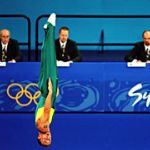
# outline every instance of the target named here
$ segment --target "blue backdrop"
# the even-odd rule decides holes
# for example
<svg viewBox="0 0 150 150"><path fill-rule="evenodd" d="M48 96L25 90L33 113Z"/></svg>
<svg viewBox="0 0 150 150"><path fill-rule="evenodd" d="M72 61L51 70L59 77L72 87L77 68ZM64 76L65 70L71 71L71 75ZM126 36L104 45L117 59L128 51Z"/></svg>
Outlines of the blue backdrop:
<svg viewBox="0 0 150 150"><path fill-rule="evenodd" d="M28 0L24 1L14 0L12 1L1 1L0 10L0 14L23 14L29 16L31 20L32 26L32 49L34 49L35 37L35 21L37 17L43 14L49 14L53 12L57 14L70 14L93 15L149 15L150 13L149 4L150 6L150 0L138 0L140 1L133 0L129 1L119 0L112 0L114 1L106 0L96 0L92 2L90 0L84 1L86 0L66 1L59 0L55 1L54 0L48 1L49 0L43 1L37 0L36 2ZM70 38L71 38L80 43L85 42L92 42L99 43L100 39L100 33L103 28L105 37L103 41L108 43L115 42L120 43L118 42L132 43L141 40L141 35L144 29L149 29L150 19L58 19L56 29L56 38L58 35L58 31L59 27L63 25L67 25L71 29ZM25 41L27 37L26 32L26 22L20 19L19 20L13 19L0 19L1 28L9 28L12 33L12 37L16 38L20 42ZM129 49L132 47L109 47L111 46L105 48L109 50L114 50L118 49L120 50ZM44 39L43 38L42 27L44 23L41 21L40 30L40 40ZM91 49L97 50L99 47L80 47L80 49L90 50Z"/></svg>
<svg viewBox="0 0 150 150"><path fill-rule="evenodd" d="M59 92L56 101L56 110L60 112L146 112L150 110L150 98L149 89L150 85L149 72L150 66L148 65L144 68L128 68L126 63L74 63L69 67L64 67L58 68ZM36 84L38 83L40 63L18 63L16 64L7 64L7 67L0 68L1 72L0 77L0 111L6 112L9 111L34 111L40 95Z"/></svg>

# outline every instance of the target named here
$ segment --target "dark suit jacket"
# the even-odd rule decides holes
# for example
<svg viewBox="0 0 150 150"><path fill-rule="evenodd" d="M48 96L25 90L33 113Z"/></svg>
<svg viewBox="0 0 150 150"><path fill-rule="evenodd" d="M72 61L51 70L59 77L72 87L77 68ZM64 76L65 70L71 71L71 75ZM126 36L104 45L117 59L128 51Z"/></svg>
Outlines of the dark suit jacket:
<svg viewBox="0 0 150 150"><path fill-rule="evenodd" d="M133 59L141 60L142 62L146 62L147 61L146 56L147 54L145 50L144 43L145 42L140 42L136 43L134 47L129 54L125 56L125 61L129 62L133 61Z"/></svg>
<svg viewBox="0 0 150 150"><path fill-rule="evenodd" d="M15 59L16 62L21 61L21 53L19 49L18 42L16 40L12 39L10 39L8 44L7 49L6 55L7 57L6 61L11 61L9 60ZM0 40L0 62L2 59L2 45Z"/></svg>
<svg viewBox="0 0 150 150"><path fill-rule="evenodd" d="M68 39L66 44L64 56L63 55L62 56L63 52L58 38L57 40L55 40L56 55L57 60L61 60L65 62L68 61L72 61L77 62L81 61L81 59L78 51L77 46L75 42L69 39Z"/></svg>

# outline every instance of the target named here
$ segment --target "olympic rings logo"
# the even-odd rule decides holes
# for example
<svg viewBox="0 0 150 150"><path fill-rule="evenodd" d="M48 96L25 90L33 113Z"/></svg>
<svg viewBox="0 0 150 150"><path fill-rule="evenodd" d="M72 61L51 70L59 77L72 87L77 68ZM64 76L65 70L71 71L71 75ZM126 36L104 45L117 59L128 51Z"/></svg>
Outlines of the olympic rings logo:
<svg viewBox="0 0 150 150"><path fill-rule="evenodd" d="M9 85L7 89L7 94L11 99L16 100L17 104L23 107L25 106L29 106L33 100L36 105L38 104L37 99L38 98L40 97L41 93L39 90L37 91L33 94L29 91L29 88L33 87L36 88L34 87L38 88L38 85L35 83L31 83L25 86L25 88L23 88L23 86L17 83L13 83ZM19 91L15 96L11 95L11 94L10 90L11 91L13 87L19 87ZM22 103L19 99L24 95L25 93L25 95L29 100L28 102L24 103Z"/></svg>

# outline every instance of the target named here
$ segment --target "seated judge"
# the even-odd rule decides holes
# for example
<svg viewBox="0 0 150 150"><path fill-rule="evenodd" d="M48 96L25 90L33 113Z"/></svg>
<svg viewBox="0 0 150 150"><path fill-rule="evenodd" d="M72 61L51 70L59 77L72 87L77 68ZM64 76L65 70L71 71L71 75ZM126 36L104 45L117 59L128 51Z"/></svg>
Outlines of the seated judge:
<svg viewBox="0 0 150 150"><path fill-rule="evenodd" d="M77 46L75 42L75 41L72 40L68 38L69 36L69 28L67 27L61 27L59 30L59 38L55 40L56 53L56 57L58 61L62 61L66 62L70 61L71 62L77 62L81 61L81 58L78 51Z"/></svg>
<svg viewBox="0 0 150 150"><path fill-rule="evenodd" d="M0 31L0 62L16 62L21 61L21 54L19 49L18 42L15 40L10 38L10 31L6 29L4 29Z"/></svg>
<svg viewBox="0 0 150 150"><path fill-rule="evenodd" d="M135 43L135 45L133 49L131 50L129 54L125 56L125 61L128 62L133 62L131 61L138 62L146 62L150 61L150 30L145 30L147 31L144 31L142 35L143 39L143 41Z"/></svg>

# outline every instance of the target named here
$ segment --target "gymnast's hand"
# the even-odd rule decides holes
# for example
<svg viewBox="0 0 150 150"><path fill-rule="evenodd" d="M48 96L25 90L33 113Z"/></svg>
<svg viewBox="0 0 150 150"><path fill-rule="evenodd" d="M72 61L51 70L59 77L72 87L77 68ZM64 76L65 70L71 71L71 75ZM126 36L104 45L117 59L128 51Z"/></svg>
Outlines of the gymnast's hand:
<svg viewBox="0 0 150 150"><path fill-rule="evenodd" d="M52 94L52 83L50 78L49 77L48 84L48 94Z"/></svg>

